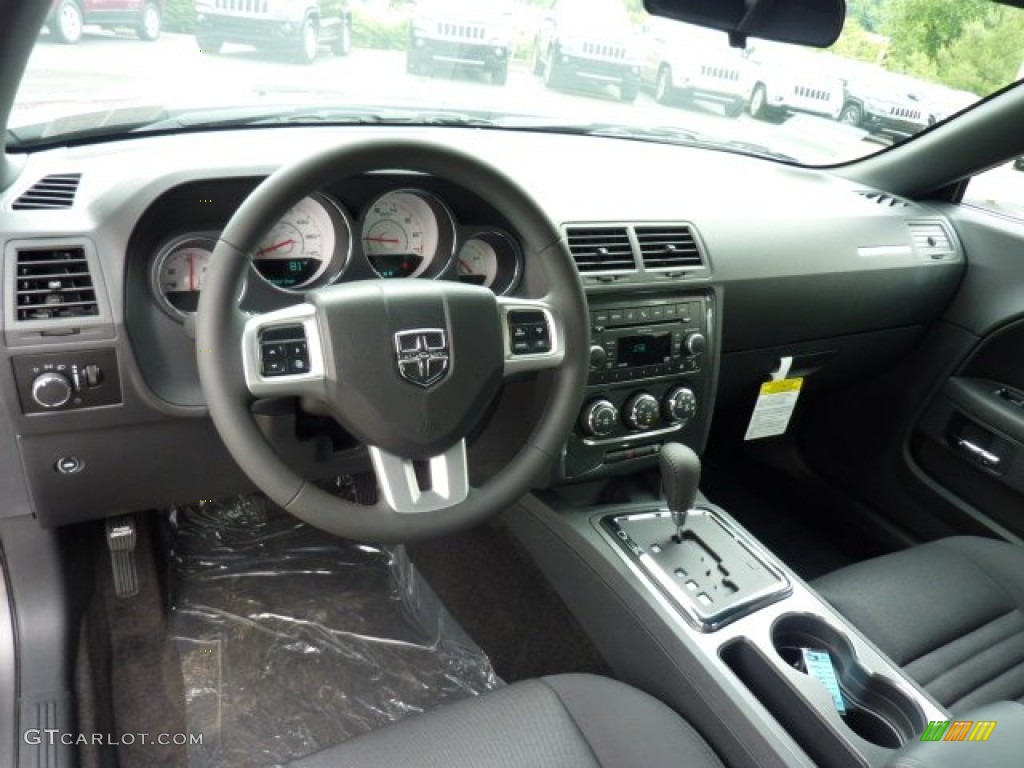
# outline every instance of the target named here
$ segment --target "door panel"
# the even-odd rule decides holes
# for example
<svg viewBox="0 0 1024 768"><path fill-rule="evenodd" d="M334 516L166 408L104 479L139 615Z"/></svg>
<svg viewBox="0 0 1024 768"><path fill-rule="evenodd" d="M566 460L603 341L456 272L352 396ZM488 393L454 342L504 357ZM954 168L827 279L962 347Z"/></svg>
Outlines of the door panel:
<svg viewBox="0 0 1024 768"><path fill-rule="evenodd" d="M1024 222L963 205L951 214L967 254L968 266L960 291L946 314L946 320L977 334L979 341L969 355L958 363L955 374L943 381L915 424L910 437L910 460L934 483L957 499L974 519L984 518L992 531L1024 537L1024 315Z"/></svg>

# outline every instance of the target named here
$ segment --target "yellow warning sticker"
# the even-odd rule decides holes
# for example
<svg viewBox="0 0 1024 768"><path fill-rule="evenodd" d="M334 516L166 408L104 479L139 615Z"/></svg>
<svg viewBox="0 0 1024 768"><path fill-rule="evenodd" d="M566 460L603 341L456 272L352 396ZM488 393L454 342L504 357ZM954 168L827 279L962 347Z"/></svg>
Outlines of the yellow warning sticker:
<svg viewBox="0 0 1024 768"><path fill-rule="evenodd" d="M752 440L784 434L797 403L803 382L802 377L769 381L762 384L744 440Z"/></svg>

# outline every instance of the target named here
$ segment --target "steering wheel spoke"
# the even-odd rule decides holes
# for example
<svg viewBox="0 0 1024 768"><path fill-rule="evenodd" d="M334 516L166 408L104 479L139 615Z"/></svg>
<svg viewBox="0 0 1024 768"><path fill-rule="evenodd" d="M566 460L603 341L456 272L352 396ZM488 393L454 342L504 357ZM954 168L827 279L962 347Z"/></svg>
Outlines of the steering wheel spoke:
<svg viewBox="0 0 1024 768"><path fill-rule="evenodd" d="M252 395L259 398L293 396L307 396L323 400L326 392L326 370L321 329L315 307L306 302L249 318L245 323L241 339L244 375L247 388Z"/></svg>
<svg viewBox="0 0 1024 768"><path fill-rule="evenodd" d="M457 505L464 501L469 493L468 466L465 440L460 440L442 454L420 461L414 461L400 457L376 447L369 447L369 453L385 503L398 514L413 514L436 511Z"/></svg>
<svg viewBox="0 0 1024 768"><path fill-rule="evenodd" d="M560 367L565 357L565 329L559 313L546 301L499 297L497 301L503 330L504 371L506 376L524 372Z"/></svg>

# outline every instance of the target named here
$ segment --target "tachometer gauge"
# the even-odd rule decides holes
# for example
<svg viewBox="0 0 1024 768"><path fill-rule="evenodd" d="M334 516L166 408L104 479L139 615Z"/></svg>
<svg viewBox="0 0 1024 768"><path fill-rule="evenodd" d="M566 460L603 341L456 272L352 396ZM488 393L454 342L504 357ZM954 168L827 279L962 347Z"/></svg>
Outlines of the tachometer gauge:
<svg viewBox="0 0 1024 768"><path fill-rule="evenodd" d="M213 238L200 235L189 235L172 241L162 248L154 262L152 277L153 289L163 309L177 319L196 311L202 286L209 267L215 243Z"/></svg>
<svg viewBox="0 0 1024 768"><path fill-rule="evenodd" d="M380 277L416 277L434 274L445 266L451 258L454 236L454 226L450 213L441 202L428 193L417 190L396 190L384 194L371 204L364 216L361 232L363 249L372 268Z"/></svg>
<svg viewBox="0 0 1024 768"><path fill-rule="evenodd" d="M253 256L253 265L257 272L274 286L286 290L300 290L328 282L341 272L348 260L351 238L348 220L339 208L326 198L318 195L305 198L291 208L262 240Z"/></svg>

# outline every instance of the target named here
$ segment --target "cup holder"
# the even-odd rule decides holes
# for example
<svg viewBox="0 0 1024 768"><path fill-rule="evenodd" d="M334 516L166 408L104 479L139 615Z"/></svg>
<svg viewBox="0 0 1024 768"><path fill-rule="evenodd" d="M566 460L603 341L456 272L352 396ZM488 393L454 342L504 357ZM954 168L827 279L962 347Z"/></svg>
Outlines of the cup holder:
<svg viewBox="0 0 1024 768"><path fill-rule="evenodd" d="M919 706L887 678L872 673L859 663L848 638L819 617L805 614L790 614L780 618L773 626L772 639L776 651L787 664L807 674L802 649L808 649L827 652L831 658L847 711L841 715L846 725L855 733L865 740L882 747L897 748L914 739L926 726L924 715Z"/></svg>

